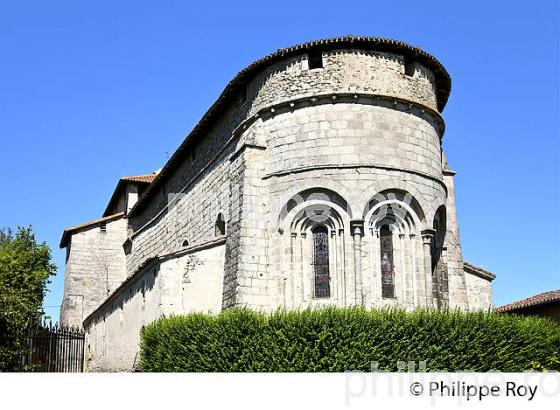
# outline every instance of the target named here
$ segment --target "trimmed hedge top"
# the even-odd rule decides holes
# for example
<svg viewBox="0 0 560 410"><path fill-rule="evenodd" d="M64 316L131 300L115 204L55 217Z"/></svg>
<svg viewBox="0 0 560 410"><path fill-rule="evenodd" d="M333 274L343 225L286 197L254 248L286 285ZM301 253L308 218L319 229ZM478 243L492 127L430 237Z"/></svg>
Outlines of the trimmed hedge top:
<svg viewBox="0 0 560 410"><path fill-rule="evenodd" d="M397 371L399 362L426 362L426 371L491 371L516 372L535 369L560 370L560 326L549 319L479 312L418 310L408 313L401 310L367 310L363 308L327 308L266 314L243 309L227 310L215 316L199 313L162 318L146 327L141 334L141 370L151 372L340 372L352 370L371 371L373 361L377 362L379 370Z"/></svg>

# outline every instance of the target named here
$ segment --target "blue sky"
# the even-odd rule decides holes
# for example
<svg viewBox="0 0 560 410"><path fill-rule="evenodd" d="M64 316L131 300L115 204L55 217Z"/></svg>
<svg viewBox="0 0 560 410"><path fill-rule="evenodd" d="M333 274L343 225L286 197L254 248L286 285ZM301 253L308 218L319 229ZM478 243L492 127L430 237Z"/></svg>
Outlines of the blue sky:
<svg viewBox="0 0 560 410"><path fill-rule="evenodd" d="M47 313L57 319L63 286L64 251L57 248L63 228L100 217L120 175L147 173L162 166L233 76L246 65L276 49L319 38L350 34L394 38L417 45L436 56L447 68L453 79L452 93L444 115L447 127L443 142L451 165L456 171L457 202L464 258L498 274L494 284L496 306L560 286L560 173L559 10L557 1L520 2L384 1L342 2L284 1L280 2L96 1L32 1L0 2L0 175L1 181L0 226L32 225L39 239L49 243L60 271L52 283L45 302Z"/></svg>

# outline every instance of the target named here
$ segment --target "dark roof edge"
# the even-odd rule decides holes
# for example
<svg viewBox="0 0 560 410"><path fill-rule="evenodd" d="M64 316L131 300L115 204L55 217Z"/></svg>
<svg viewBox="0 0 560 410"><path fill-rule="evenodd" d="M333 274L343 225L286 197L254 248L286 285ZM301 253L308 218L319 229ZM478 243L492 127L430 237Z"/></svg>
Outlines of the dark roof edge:
<svg viewBox="0 0 560 410"><path fill-rule="evenodd" d="M124 212L120 212L115 214L103 217L92 221L86 222L82 224L66 228L63 232L59 246L61 248L66 247L70 236L80 230L84 229L88 229L98 225L104 222L109 222L116 219L119 219L125 216Z"/></svg>
<svg viewBox="0 0 560 410"><path fill-rule="evenodd" d="M414 59L429 68L434 74L436 81L436 89L438 109L441 113L447 102L451 89L451 78L444 66L433 56L419 48L400 41L374 37L348 35L347 36L323 39L304 43L287 48L283 48L256 61L240 71L226 86L218 98L203 116L174 153L151 184L130 211L128 216L133 216L142 209L152 194L173 171L191 143L198 135L203 133L205 129L213 124L212 120L230 100L235 99L239 88L247 83L250 79L267 66L288 57L300 54L304 52L319 50L333 50L347 48L353 48L400 54Z"/></svg>
<svg viewBox="0 0 560 410"><path fill-rule="evenodd" d="M484 269L478 266L471 264L467 262L463 262L463 267L464 271L470 274L472 274L481 278L489 281L493 281L496 277L496 275L491 272Z"/></svg>

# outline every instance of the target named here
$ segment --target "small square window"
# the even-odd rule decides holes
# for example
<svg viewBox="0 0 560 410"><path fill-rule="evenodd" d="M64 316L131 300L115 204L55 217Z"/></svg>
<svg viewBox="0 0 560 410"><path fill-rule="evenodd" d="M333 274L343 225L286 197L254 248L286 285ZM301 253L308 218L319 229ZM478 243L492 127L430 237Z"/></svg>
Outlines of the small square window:
<svg viewBox="0 0 560 410"><path fill-rule="evenodd" d="M414 61L405 59L405 67L404 65L405 71L405 75L408 76L413 77L415 72L415 70Z"/></svg>
<svg viewBox="0 0 560 410"><path fill-rule="evenodd" d="M99 226L101 232L106 232L106 223L101 223Z"/></svg>
<svg viewBox="0 0 560 410"><path fill-rule="evenodd" d="M310 52L308 55L308 65L310 70L312 69L316 69L323 68L323 59L322 52L318 51L320 52Z"/></svg>

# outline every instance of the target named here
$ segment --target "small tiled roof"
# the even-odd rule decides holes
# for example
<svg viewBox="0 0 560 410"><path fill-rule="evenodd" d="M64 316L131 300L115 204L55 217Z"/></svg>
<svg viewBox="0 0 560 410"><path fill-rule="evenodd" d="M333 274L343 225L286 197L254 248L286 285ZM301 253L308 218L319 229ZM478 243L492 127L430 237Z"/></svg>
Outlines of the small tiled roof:
<svg viewBox="0 0 560 410"><path fill-rule="evenodd" d="M496 277L493 273L480 267L467 262L463 262L463 268L465 272L475 275L483 279L490 281L494 280Z"/></svg>
<svg viewBox="0 0 560 410"><path fill-rule="evenodd" d="M498 312L510 312L533 306L541 305L553 302L560 301L560 289L538 294L515 302L501 306L495 309Z"/></svg>
<svg viewBox="0 0 560 410"><path fill-rule="evenodd" d="M124 216L124 211L116 214L104 217L91 221L74 226L64 229L62 237L60 243L60 249L66 247L70 236L80 230L93 227L102 223L107 222L120 218Z"/></svg>
<svg viewBox="0 0 560 410"><path fill-rule="evenodd" d="M313 51L325 51L349 48L393 53L414 59L434 72L438 111L442 112L447 102L451 89L451 78L445 68L435 57L419 48L400 41L375 37L347 35L340 37L322 39L280 49L254 62L239 72L226 86L219 97L203 116L165 165L154 181L148 188L129 213L130 217L141 210L163 182L172 174L189 152L190 147L209 128L214 125L216 119L227 109L230 102L236 99L249 81L260 72L273 63L292 56Z"/></svg>
<svg viewBox="0 0 560 410"><path fill-rule="evenodd" d="M125 176L120 178L114 191L102 216L108 216L111 212L114 204L118 197L120 192L124 187L127 182L132 182L147 185L151 184L157 175L157 171L150 174L143 175L129 176Z"/></svg>
<svg viewBox="0 0 560 410"><path fill-rule="evenodd" d="M152 173L152 174L133 176L127 176L121 177L121 180L133 182L147 183L151 183L155 178L157 174L156 173Z"/></svg>

